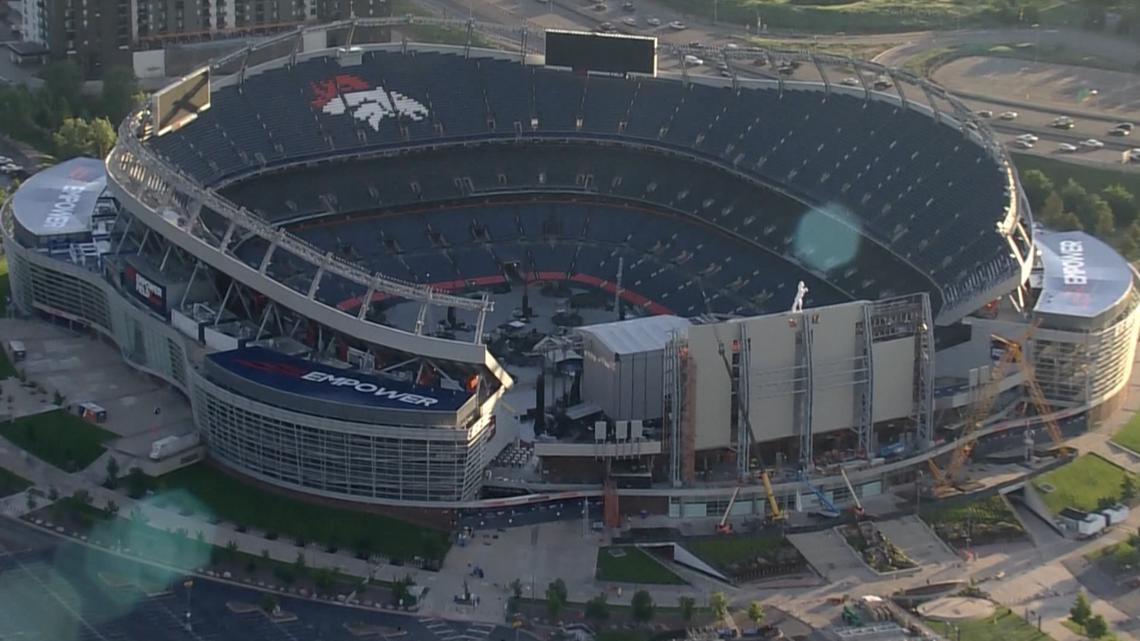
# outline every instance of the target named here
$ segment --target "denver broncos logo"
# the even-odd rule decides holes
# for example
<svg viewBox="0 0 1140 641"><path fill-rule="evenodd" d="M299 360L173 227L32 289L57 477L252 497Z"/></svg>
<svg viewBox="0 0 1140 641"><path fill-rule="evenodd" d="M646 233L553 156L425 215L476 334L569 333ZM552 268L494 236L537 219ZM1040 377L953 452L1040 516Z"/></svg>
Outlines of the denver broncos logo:
<svg viewBox="0 0 1140 641"><path fill-rule="evenodd" d="M311 105L329 115L341 115L347 112L356 119L367 123L375 130L379 130L380 124L384 119L400 116L416 121L424 120L428 115L428 109L423 104L412 98L398 92L388 91L382 87L373 87L359 77L351 74L338 74L332 78L311 84L312 98Z"/></svg>

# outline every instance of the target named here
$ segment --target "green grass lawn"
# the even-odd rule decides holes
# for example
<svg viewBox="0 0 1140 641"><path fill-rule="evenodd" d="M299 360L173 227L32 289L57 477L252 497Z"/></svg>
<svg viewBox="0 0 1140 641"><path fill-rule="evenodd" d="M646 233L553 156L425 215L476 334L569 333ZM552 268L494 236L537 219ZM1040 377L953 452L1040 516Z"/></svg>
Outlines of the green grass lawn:
<svg viewBox="0 0 1140 641"><path fill-rule="evenodd" d="M1037 630L1035 626L1030 624L1007 608L999 607L995 617L957 623L956 627L961 630L960 637L963 641L1052 641L1052 637ZM954 639L958 637L949 624L931 620L925 621L933 630L949 639Z"/></svg>
<svg viewBox="0 0 1140 641"><path fill-rule="evenodd" d="M710 538L687 541L683 546L706 562L721 568L725 568L737 563L749 561L758 557L773 557L790 544L785 539L769 537L746 537L726 536L718 538Z"/></svg>
<svg viewBox="0 0 1140 641"><path fill-rule="evenodd" d="M31 482L6 469L0 468L0 497L5 497L19 492L33 485Z"/></svg>
<svg viewBox="0 0 1140 641"><path fill-rule="evenodd" d="M1140 453L1140 412L1138 412L1113 436L1111 440L1116 443L1135 452Z"/></svg>
<svg viewBox="0 0 1140 641"><path fill-rule="evenodd" d="M598 549L596 575L599 580L631 583L652 584L684 584L685 582L678 576L649 556L649 554L635 547L611 546ZM625 554L616 557L610 552L617 550Z"/></svg>
<svg viewBox="0 0 1140 641"><path fill-rule="evenodd" d="M12 423L0 424L0 435L39 458L66 471L77 471L86 467L104 452L104 442L118 437L114 434L61 410L21 418Z"/></svg>
<svg viewBox="0 0 1140 641"><path fill-rule="evenodd" d="M716 7L718 20L723 23L754 25L759 16L772 31L799 30L817 32L880 32L961 28L979 24L993 25L1016 21L1017 14L1000 0L975 0L968 2L953 0L719 0ZM1067 0L1023 0L1018 4L1028 7L1030 14L1025 20L1049 24L1070 19L1072 12L1065 8L1074 3ZM709 0L659 0L659 3L687 14L709 19L713 17L714 3Z"/></svg>
<svg viewBox="0 0 1140 641"><path fill-rule="evenodd" d="M197 464L158 478L154 484L158 494L156 501L165 501L180 509L275 533L284 538L293 539L300 537L307 541L330 545L360 553L376 553L403 560L411 560L414 555L440 561L450 546L448 533L416 525L387 516L308 503L257 488L204 464Z"/></svg>
<svg viewBox="0 0 1140 641"><path fill-rule="evenodd" d="M1086 511L1096 509L1100 500L1105 497L1119 497L1123 480L1129 473L1118 466L1095 454L1086 454L1063 466L1038 477L1032 483L1038 489L1048 509L1056 513L1067 506ZM1053 491L1045 492L1040 490L1045 483L1054 487Z"/></svg>

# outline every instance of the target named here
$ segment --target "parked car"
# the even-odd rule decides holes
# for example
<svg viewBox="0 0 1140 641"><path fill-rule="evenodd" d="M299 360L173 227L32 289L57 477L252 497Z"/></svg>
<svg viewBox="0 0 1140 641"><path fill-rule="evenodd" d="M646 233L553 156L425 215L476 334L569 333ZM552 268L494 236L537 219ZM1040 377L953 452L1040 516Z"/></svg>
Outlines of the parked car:
<svg viewBox="0 0 1140 641"><path fill-rule="evenodd" d="M627 2L622 5L623 10L628 12L632 12L636 10L636 8L633 2Z"/></svg>
<svg viewBox="0 0 1140 641"><path fill-rule="evenodd" d="M637 22L635 18L631 16L627 16L622 19L623 24L630 26L637 26Z"/></svg>
<svg viewBox="0 0 1140 641"><path fill-rule="evenodd" d="M646 19L647 24L651 26L661 26L661 20L655 17L650 17Z"/></svg>
<svg viewBox="0 0 1140 641"><path fill-rule="evenodd" d="M673 21L668 24L671 29L679 31L687 29L687 25L680 21Z"/></svg>

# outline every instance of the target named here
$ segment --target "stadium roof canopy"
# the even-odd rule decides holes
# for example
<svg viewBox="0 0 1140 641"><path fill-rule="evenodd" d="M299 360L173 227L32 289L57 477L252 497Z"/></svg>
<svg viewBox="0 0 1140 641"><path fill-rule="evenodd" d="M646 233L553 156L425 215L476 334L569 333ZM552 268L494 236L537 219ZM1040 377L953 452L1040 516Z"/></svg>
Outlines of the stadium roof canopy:
<svg viewBox="0 0 1140 641"><path fill-rule="evenodd" d="M631 354L664 349L675 331L684 334L691 323L686 319L670 315L660 315L579 327L576 331L593 336L614 354Z"/></svg>
<svg viewBox="0 0 1140 641"><path fill-rule="evenodd" d="M106 171L102 160L90 158L75 158L47 168L33 175L25 181L12 197L12 206L17 220L24 229L37 236L51 236L81 233L90 230L90 221L97 201L106 189Z"/></svg>
<svg viewBox="0 0 1140 641"><path fill-rule="evenodd" d="M1113 249L1095 237L1081 231L1059 232L1040 230L1035 237L1042 270L1041 279L1042 291L1034 310L1038 314L1092 320L1112 311L1125 300L1131 288L1134 276L1132 269L1125 259Z"/></svg>

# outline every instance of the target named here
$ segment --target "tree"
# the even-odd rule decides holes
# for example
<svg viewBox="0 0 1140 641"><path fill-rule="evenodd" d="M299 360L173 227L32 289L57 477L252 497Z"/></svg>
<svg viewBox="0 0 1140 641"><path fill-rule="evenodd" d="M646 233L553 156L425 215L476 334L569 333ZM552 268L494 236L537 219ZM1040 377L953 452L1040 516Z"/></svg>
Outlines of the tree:
<svg viewBox="0 0 1140 641"><path fill-rule="evenodd" d="M103 75L103 85L100 102L101 110L112 123L117 124L137 105L136 100L138 96L138 88L137 81L131 68L122 66L115 66L106 70Z"/></svg>
<svg viewBox="0 0 1140 641"><path fill-rule="evenodd" d="M118 513L120 509L119 505L113 500L109 500L104 507L104 512L108 519L109 518L115 517Z"/></svg>
<svg viewBox="0 0 1140 641"><path fill-rule="evenodd" d="M679 599L679 606L681 618L686 622L691 621L695 613L696 606L695 601L692 597L684 596Z"/></svg>
<svg viewBox="0 0 1140 641"><path fill-rule="evenodd" d="M78 489L73 492L72 497L76 502L82 505L91 505L93 498L89 491L82 489Z"/></svg>
<svg viewBox="0 0 1140 641"><path fill-rule="evenodd" d="M1099 195L1108 203L1112 211L1116 226L1122 228L1130 225L1137 220L1138 215L1137 206L1134 195L1120 184L1113 184L1103 189Z"/></svg>
<svg viewBox="0 0 1140 641"><path fill-rule="evenodd" d="M62 160L78 156L91 156L99 158L105 157L115 143L115 132L109 121L104 118L97 118L89 122L81 118L66 118L52 137L57 157Z"/></svg>
<svg viewBox="0 0 1140 641"><path fill-rule="evenodd" d="M44 89L49 98L59 99L65 102L69 107L74 108L79 106L83 82L83 72L77 64L71 61L58 61L47 65L40 74L44 81Z"/></svg>
<svg viewBox="0 0 1140 641"><path fill-rule="evenodd" d="M30 493L26 493L26 507L28 511L36 510L37 503L34 495Z"/></svg>
<svg viewBox="0 0 1140 641"><path fill-rule="evenodd" d="M237 558L238 550L238 546L236 542L232 540L227 542L225 549L225 558L232 564Z"/></svg>
<svg viewBox="0 0 1140 641"><path fill-rule="evenodd" d="M1031 208L1036 211L1042 207L1047 196L1054 191L1054 184L1042 171L1033 169L1026 171L1020 175L1021 184L1026 194Z"/></svg>
<svg viewBox="0 0 1140 641"><path fill-rule="evenodd" d="M142 470L138 467L132 467L129 471L126 477L126 481L127 493L130 498L138 499L143 497L146 493L147 489L147 482L146 477Z"/></svg>
<svg viewBox="0 0 1140 641"><path fill-rule="evenodd" d="M276 595L269 593L264 593L261 599L261 609L267 613L272 614L276 614L279 604Z"/></svg>
<svg viewBox="0 0 1140 641"><path fill-rule="evenodd" d="M553 593L558 596L559 600L563 603L568 602L568 590L564 581L560 578L557 578L548 585L547 594Z"/></svg>
<svg viewBox="0 0 1140 641"><path fill-rule="evenodd" d="M552 621L557 619L564 606L564 601L555 593L554 593L548 588L546 595L546 608L548 616Z"/></svg>
<svg viewBox="0 0 1140 641"><path fill-rule="evenodd" d="M639 590L633 594L631 602L631 611L634 620L642 623L646 623L653 618L655 611L655 605L649 592L645 590Z"/></svg>
<svg viewBox="0 0 1140 641"><path fill-rule="evenodd" d="M294 568L299 576L304 576L306 568L306 563L303 551L298 551L296 558L293 564Z"/></svg>
<svg viewBox="0 0 1140 641"><path fill-rule="evenodd" d="M1108 633L1108 625L1103 616L1099 614L1089 617L1085 625L1085 630L1088 636L1092 639L1098 639L1104 636Z"/></svg>
<svg viewBox="0 0 1140 641"><path fill-rule="evenodd" d="M1087 229L1091 229L1095 236L1108 239L1115 232L1115 223L1112 211L1107 202L1098 195L1090 195L1082 205L1082 210L1075 212L1085 225Z"/></svg>
<svg viewBox="0 0 1140 641"><path fill-rule="evenodd" d="M1064 209L1068 211L1075 211L1080 203L1088 197L1087 190L1080 184L1071 178L1062 187L1059 192L1063 201Z"/></svg>
<svg viewBox="0 0 1140 641"><path fill-rule="evenodd" d="M762 603L758 601L754 601L750 603L747 614L749 619L755 627L759 622L763 620L765 615Z"/></svg>
<svg viewBox="0 0 1140 641"><path fill-rule="evenodd" d="M516 578L510 582L509 587L514 598L519 600L522 596L523 586L520 579Z"/></svg>
<svg viewBox="0 0 1140 641"><path fill-rule="evenodd" d="M586 603L585 612L586 617L594 621L601 621L606 620L609 616L608 599L606 593L600 593Z"/></svg>
<svg viewBox="0 0 1140 641"><path fill-rule="evenodd" d="M710 595L709 602L709 607L715 619L719 621L727 616L728 612L728 602L727 598L723 592L715 592Z"/></svg>
<svg viewBox="0 0 1140 641"><path fill-rule="evenodd" d="M48 499L53 502L59 500L59 493L57 489L53 486L49 488Z"/></svg>
<svg viewBox="0 0 1140 641"><path fill-rule="evenodd" d="M1078 624L1083 625L1088 621L1091 614L1091 607L1083 590L1078 592L1073 605L1070 609L1070 619Z"/></svg>
<svg viewBox="0 0 1140 641"><path fill-rule="evenodd" d="M1134 499L1136 495L1136 488L1135 481L1131 475L1126 475L1122 481L1120 494L1122 500L1127 501Z"/></svg>
<svg viewBox="0 0 1140 641"><path fill-rule="evenodd" d="M106 472L107 476L105 486L113 490L117 485L120 469L117 461L113 456L109 456L107 461L106 468Z"/></svg>

